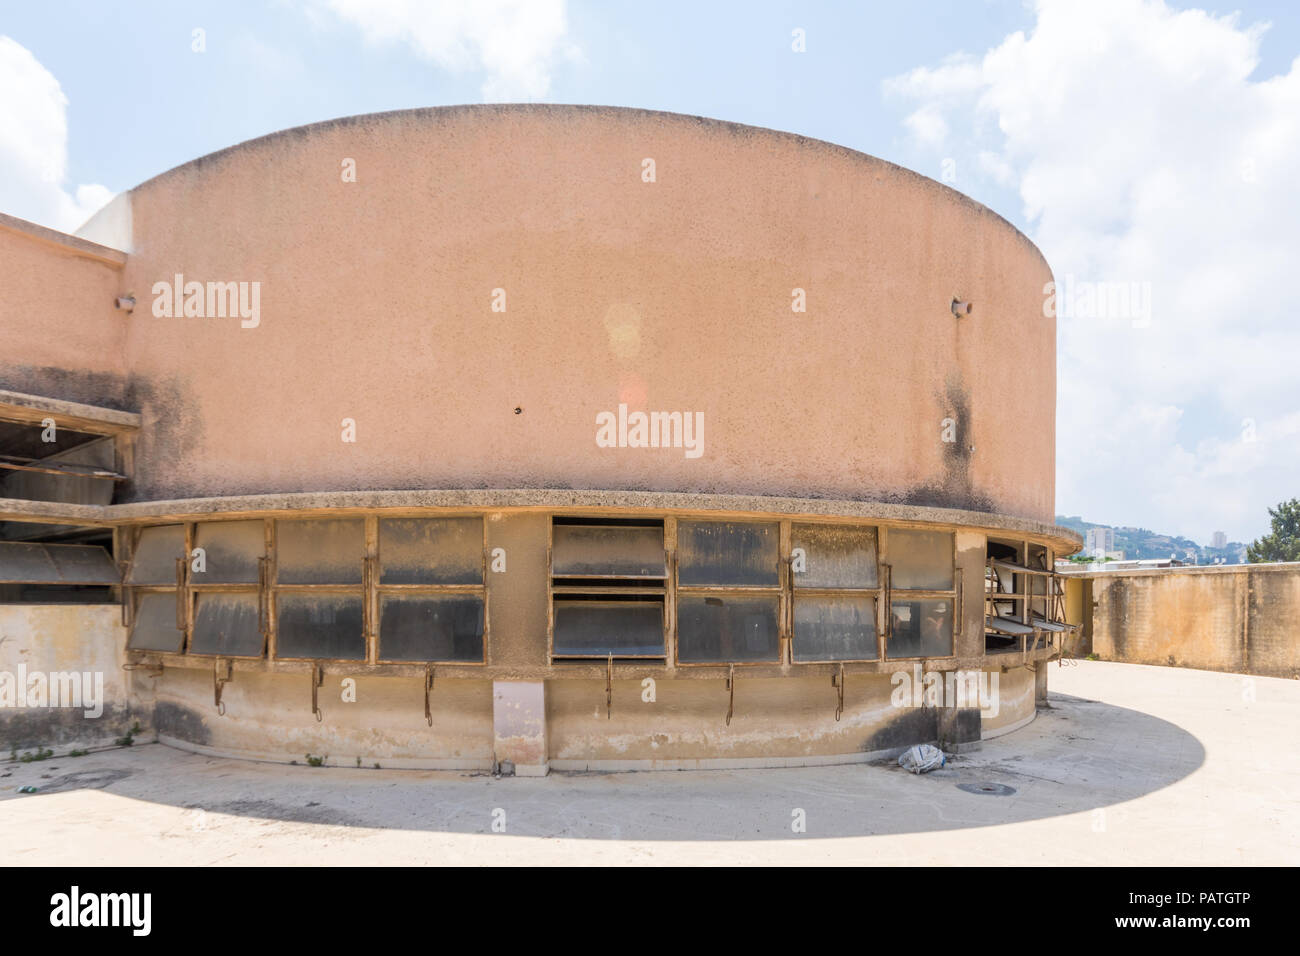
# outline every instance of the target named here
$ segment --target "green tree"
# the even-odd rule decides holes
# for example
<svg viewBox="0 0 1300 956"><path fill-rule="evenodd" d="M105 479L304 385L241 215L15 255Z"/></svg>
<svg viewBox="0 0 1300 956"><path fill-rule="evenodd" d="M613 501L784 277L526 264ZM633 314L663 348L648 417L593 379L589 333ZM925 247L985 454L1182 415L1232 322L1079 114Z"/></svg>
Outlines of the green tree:
<svg viewBox="0 0 1300 956"><path fill-rule="evenodd" d="M1300 498L1280 503L1276 509L1268 508L1271 519L1272 532L1249 545L1246 552L1248 562L1253 563L1284 561L1300 561Z"/></svg>

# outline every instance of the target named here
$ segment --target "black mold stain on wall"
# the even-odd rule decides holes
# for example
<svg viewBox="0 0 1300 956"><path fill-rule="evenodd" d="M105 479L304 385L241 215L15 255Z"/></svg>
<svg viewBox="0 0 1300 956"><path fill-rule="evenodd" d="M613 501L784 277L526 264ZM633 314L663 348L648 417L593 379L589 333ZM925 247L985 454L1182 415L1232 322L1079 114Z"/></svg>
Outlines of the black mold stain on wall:
<svg viewBox="0 0 1300 956"><path fill-rule="evenodd" d="M198 745L209 745L211 740L210 730L198 713L190 709L168 701L158 701L154 710L154 727L157 733Z"/></svg>
<svg viewBox="0 0 1300 956"><path fill-rule="evenodd" d="M0 742L6 751L16 751L20 756L25 752L35 752L42 748L64 750L94 744L101 745L110 738L126 736L135 720L127 706L106 704L100 717L86 717L85 708L39 707L0 710Z"/></svg>

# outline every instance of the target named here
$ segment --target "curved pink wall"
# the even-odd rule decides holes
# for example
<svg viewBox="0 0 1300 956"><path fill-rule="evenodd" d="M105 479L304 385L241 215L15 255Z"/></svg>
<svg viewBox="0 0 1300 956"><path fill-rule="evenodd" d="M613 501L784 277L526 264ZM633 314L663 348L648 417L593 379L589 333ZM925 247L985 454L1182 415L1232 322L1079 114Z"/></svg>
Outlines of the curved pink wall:
<svg viewBox="0 0 1300 956"><path fill-rule="evenodd" d="M529 487L662 490L885 500L982 510L1051 522L1054 502L1055 328L1041 310L1050 271L1035 247L1000 217L944 186L869 156L795 136L678 115L619 109L539 106L449 108L362 116L279 133L191 162L133 191L134 243L121 283L140 303L126 326L123 368L144 413L133 497L150 498L337 489ZM705 452L696 460L676 450L597 448L595 416L622 401L634 409L704 412ZM154 318L151 287L179 272L188 280L261 282L261 326L242 330L238 319ZM948 308L954 295L974 302L974 315L957 320ZM941 441L942 420L959 420L958 442ZM342 159L356 159L357 183L341 182ZM806 289L807 313L791 312L793 288ZM507 290L507 313L489 309L495 287ZM356 444L339 439L344 417L357 422ZM655 159L657 182L641 181L645 157Z"/></svg>

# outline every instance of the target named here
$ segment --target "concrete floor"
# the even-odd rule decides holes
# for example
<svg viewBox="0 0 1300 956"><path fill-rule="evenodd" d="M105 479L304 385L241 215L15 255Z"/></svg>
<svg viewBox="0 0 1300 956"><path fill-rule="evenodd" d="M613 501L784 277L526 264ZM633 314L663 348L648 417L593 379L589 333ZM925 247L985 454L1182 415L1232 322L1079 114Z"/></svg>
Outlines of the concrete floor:
<svg viewBox="0 0 1300 956"><path fill-rule="evenodd" d="M946 769L914 777L890 763L799 769L552 776L530 779L424 772L290 767L195 756L156 744L28 764L0 763L0 864L738 864L1053 864L1296 865L1300 853L1300 682L1137 665L1081 662L1050 669L1050 704L1031 725L952 759ZM1010 787L1010 795L964 791L962 785ZM802 810L807 832L793 832L796 810ZM16 793L25 784L42 788L33 796Z"/></svg>

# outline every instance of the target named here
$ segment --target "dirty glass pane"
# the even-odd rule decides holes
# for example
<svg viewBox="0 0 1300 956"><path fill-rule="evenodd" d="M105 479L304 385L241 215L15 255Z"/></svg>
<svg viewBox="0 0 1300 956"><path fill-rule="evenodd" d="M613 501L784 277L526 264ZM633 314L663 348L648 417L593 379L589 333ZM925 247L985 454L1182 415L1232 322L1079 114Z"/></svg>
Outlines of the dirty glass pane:
<svg viewBox="0 0 1300 956"><path fill-rule="evenodd" d="M878 658L875 603L874 597L842 596L796 597L794 607L793 659L799 661L874 660Z"/></svg>
<svg viewBox="0 0 1300 956"><path fill-rule="evenodd" d="M383 661L448 661L481 662L483 658L484 608L483 598L476 596L442 596L385 594L380 596L379 655Z"/></svg>
<svg viewBox="0 0 1300 956"><path fill-rule="evenodd" d="M459 517L455 518L422 518L380 519L379 526L380 584L481 584L483 580L483 519L479 517Z"/></svg>
<svg viewBox="0 0 1300 956"><path fill-rule="evenodd" d="M134 621L128 644L129 649L177 653L181 651L185 632L176 627L177 605L177 594L173 591L140 595L135 611Z"/></svg>
<svg viewBox="0 0 1300 956"><path fill-rule="evenodd" d="M185 557L185 528L183 524L150 527L142 529L135 549L127 583L131 585L176 585L177 579L175 559Z"/></svg>
<svg viewBox="0 0 1300 956"><path fill-rule="evenodd" d="M772 523L707 522L683 521L678 523L678 584L684 586L777 586L779 582L778 560L779 544L778 524Z"/></svg>
<svg viewBox="0 0 1300 956"><path fill-rule="evenodd" d="M815 525L793 525L791 538L792 556L798 557L794 549L802 549L804 570L800 571L797 564L792 564L792 577L795 588L874 588L878 586L877 558L877 534L875 528L865 528Z"/></svg>
<svg viewBox="0 0 1300 956"><path fill-rule="evenodd" d="M356 660L365 660L366 652L363 630L363 606L360 594L281 593L277 597L277 658L314 658Z"/></svg>
<svg viewBox="0 0 1300 956"><path fill-rule="evenodd" d="M364 519L322 519L316 520L278 521L276 527L277 567L277 582L283 584L359 584L362 580L362 568L365 555Z"/></svg>
<svg viewBox="0 0 1300 956"><path fill-rule="evenodd" d="M13 542L0 542L0 582L30 584L100 585L110 586L120 584L120 576L106 550L98 545L62 545Z"/></svg>
<svg viewBox="0 0 1300 956"><path fill-rule="evenodd" d="M951 656L953 644L953 601L946 599L892 601L892 632L887 643L886 654L887 659Z"/></svg>
<svg viewBox="0 0 1300 956"><path fill-rule="evenodd" d="M196 654L244 657L261 657L263 641L259 625L259 595L255 593L209 593L197 593L195 607L195 619L189 652Z"/></svg>
<svg viewBox="0 0 1300 956"><path fill-rule="evenodd" d="M260 520L201 523L196 527L194 547L203 549L205 570L197 572L191 555L191 580L197 584L259 583L259 559L265 555L265 533L264 522Z"/></svg>
<svg viewBox="0 0 1300 956"><path fill-rule="evenodd" d="M769 597L680 595L678 601L678 660L687 663L721 662L775 661L779 660L778 615L778 598Z"/></svg>
<svg viewBox="0 0 1300 956"><path fill-rule="evenodd" d="M557 525L552 528L552 574L557 577L643 577L655 579L666 579L666 566L663 527L576 525Z"/></svg>
<svg viewBox="0 0 1300 956"><path fill-rule="evenodd" d="M607 657L611 652L615 656L663 656L665 652L663 606L661 602L639 601L567 601L556 598L554 608L553 655L557 657Z"/></svg>
<svg viewBox="0 0 1300 956"><path fill-rule="evenodd" d="M897 589L930 590L949 590L953 588L954 538L952 533L908 530L890 530L888 537L888 560L892 567L892 588Z"/></svg>

